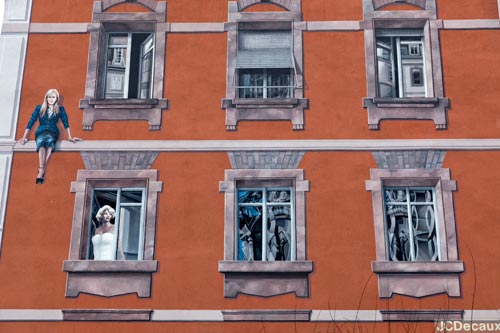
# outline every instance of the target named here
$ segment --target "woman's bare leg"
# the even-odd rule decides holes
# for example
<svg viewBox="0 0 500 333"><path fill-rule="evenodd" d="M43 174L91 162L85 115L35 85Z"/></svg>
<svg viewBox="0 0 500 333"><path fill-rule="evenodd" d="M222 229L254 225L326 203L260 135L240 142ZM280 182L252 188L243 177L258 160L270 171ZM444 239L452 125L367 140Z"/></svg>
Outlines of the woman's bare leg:
<svg viewBox="0 0 500 333"><path fill-rule="evenodd" d="M43 178L45 173L45 168L47 156L47 151L45 147L41 147L39 150L39 166L37 178Z"/></svg>

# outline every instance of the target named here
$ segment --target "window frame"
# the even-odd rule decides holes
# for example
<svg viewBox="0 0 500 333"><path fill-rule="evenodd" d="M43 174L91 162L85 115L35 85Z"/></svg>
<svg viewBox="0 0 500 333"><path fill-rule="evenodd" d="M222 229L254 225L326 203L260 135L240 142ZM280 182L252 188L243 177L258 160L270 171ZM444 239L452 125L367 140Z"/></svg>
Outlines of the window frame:
<svg viewBox="0 0 500 333"><path fill-rule="evenodd" d="M226 119L225 123L227 131L236 131L239 121L246 120L291 120L293 130L304 130L304 110L308 108L308 99L304 98L303 75L303 38L302 33L306 28L306 24L302 21L301 4L300 0L290 0L286 2L278 0L263 1L259 0L243 3L235 1L229 1L229 18L226 27L228 38L227 69L226 82L226 95L222 102L222 109L226 109ZM237 64L238 42L238 33L239 29L250 30L276 30L291 29L292 47L292 59L294 66L290 81L293 86L290 98L238 98L238 72ZM271 3L281 7L285 11L265 12L245 12L245 8L261 2Z"/></svg>
<svg viewBox="0 0 500 333"><path fill-rule="evenodd" d="M136 293L138 297L150 297L152 274L158 270L158 263L154 258L154 254L156 226L156 209L158 197L158 193L162 191L162 182L158 180L158 172L154 170L78 170L77 180L71 183L71 192L75 193L75 208L73 218L69 259L63 262L63 271L68 273L66 291L66 297L76 297L82 292L90 294L108 297L132 293ZM92 193L95 188L107 188L124 187L143 187L145 192L144 227L144 245L142 255L143 260L97 260L87 259L87 248L90 234L89 227Z"/></svg>
<svg viewBox="0 0 500 333"><path fill-rule="evenodd" d="M304 170L296 169L234 169L225 171L225 180L220 182L219 190L225 194L225 226L224 259L219 262L219 272L224 273L224 297L234 298L240 293L266 297L294 292L297 297L308 297L308 274L312 272L313 266L311 261L306 260L305 196L305 192L309 191L309 182L304 179ZM237 198L238 182L243 181L257 185L270 184L274 181L285 181L292 181L294 190L295 204L295 215L296 259L289 261L250 261L238 260L236 245Z"/></svg>
<svg viewBox="0 0 500 333"><path fill-rule="evenodd" d="M456 230L452 192L456 190L456 181L450 179L450 169L440 168L442 169L370 169L370 180L366 180L366 190L372 192L372 200L374 220L376 249L376 260L372 262L372 271L378 275L379 283L379 297L384 298L390 298L395 293L416 297L422 297L435 294L446 293L452 297L460 297L460 275L464 270L464 264L458 257ZM437 207L436 215L441 223L438 224L439 231L440 261L390 261L387 256L388 250L388 242L386 229L384 201L384 191L385 187L433 187L435 192L435 199Z"/></svg>
<svg viewBox="0 0 500 333"><path fill-rule="evenodd" d="M364 30L365 52L367 80L367 97L363 98L363 106L368 112L368 126L370 130L379 130L381 120L413 119L418 120L433 120L437 131L447 129L447 110L450 106L450 100L444 96L444 91L440 48L439 31L442 27L442 22L438 21L435 0L404 1L407 3L422 8L417 10L394 11L378 10L388 4L400 1L386 1L364 0L364 19L360 24ZM378 94L376 29L416 29L423 29L424 72L422 78L426 92L425 97L380 98Z"/></svg>
<svg viewBox="0 0 500 333"><path fill-rule="evenodd" d="M162 110L168 109L168 100L163 97L165 62L165 52L166 40L165 35L167 28L165 24L166 8L166 2L162 1L156 2L137 0L152 12L123 13L105 12L111 7L125 1L116 0L111 6L106 6L103 1L94 1L93 14L90 32L89 58L87 70L85 96L79 101L79 108L83 110L83 130L92 130L95 122L102 120L146 120L149 124L149 130L160 130L161 126ZM104 98L106 69L106 62L108 47L107 37L109 33L152 33L154 41L151 88L151 92L149 98Z"/></svg>

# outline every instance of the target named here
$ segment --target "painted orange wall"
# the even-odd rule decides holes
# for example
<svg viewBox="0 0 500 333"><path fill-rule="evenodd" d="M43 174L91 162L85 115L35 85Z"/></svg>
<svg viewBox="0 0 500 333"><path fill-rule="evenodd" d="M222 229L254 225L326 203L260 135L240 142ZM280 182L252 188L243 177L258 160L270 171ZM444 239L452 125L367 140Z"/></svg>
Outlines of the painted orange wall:
<svg viewBox="0 0 500 333"><path fill-rule="evenodd" d="M462 298L452 299L442 295L424 298L420 300L395 296L389 301L377 299L377 277L372 274L370 265L375 256L371 194L365 190L364 181L369 178L369 169L376 167L370 152L308 152L300 165L311 184L311 191L306 194L307 216L307 258L314 261L315 270L310 276L311 297L305 300L288 294L267 299L240 295L237 299L223 299L223 277L217 270L217 262L223 258L223 230L224 195L218 192L218 184L230 166L226 153L162 153L153 166L159 173L164 189L159 198L155 257L160 263L160 271L154 274L152 299L140 299L133 295L109 298L81 295L77 299L64 298L65 274L61 271L62 263L68 256L74 200L74 195L69 192L69 184L76 179L77 170L85 168L78 153L56 152L50 162L46 184L34 185L38 157L33 153L15 153L5 227L0 274L2 278L0 308L145 308L168 309L293 308L327 309L422 308L470 308L474 298L474 308L489 309L500 294L500 286L487 282L500 274L497 263L500 258L495 241L485 241L500 231L496 220L499 209L491 195L500 184L500 170L494 167L500 160L499 152L448 152L444 165L452 170L452 178L458 182L458 190L454 195L460 259L465 261L466 271L462 276Z"/></svg>
<svg viewBox="0 0 500 333"><path fill-rule="evenodd" d="M66 275L61 271L62 263L68 256L74 196L68 189L78 170L84 168L80 154L56 152L50 162L46 183L40 187L34 184L38 161L35 153L15 153L0 263L0 308L111 308L202 309L265 308L361 309L492 308L500 295L500 287L490 282L500 275L498 248L490 236L500 234L495 194L500 184L500 152L448 152L445 163L459 184L454 196L460 258L465 261L466 271L461 277L463 297L454 300L442 295L419 299L397 296L387 301L378 299L377 279L369 267L375 255L371 193L365 191L364 181L369 178L369 169L377 166L369 152L308 152L300 165L312 185L307 197L307 257L315 262L315 270L310 276L311 297L303 300L291 295L268 298L240 296L236 299L223 299L223 276L217 270L217 262L223 258L223 230L224 195L218 192L218 183L230 165L225 153L162 153L152 167L158 171L165 187L159 198L156 246L156 258L160 263L160 271L154 275L152 299L140 299L133 295L108 298L83 295L75 299L64 298ZM497 138L499 131L497 101L500 85L498 60L500 37L497 31L440 31L446 96L451 100L448 131L435 131L432 121L383 121L380 131L369 131L361 99L366 96L366 83L363 32L304 32L305 95L310 101L310 109L306 111L306 131L292 131L290 122L241 122L237 132L226 132L220 102L225 96L227 34L167 34L165 96L170 101L170 110L164 111L161 131L150 132L146 122L96 122L93 131L82 131L82 111L78 109L78 101L84 95L89 39L87 34L29 35L17 137L21 135L35 105L40 104L47 88L57 87L63 95L73 134L88 140L260 139ZM168 2L168 22L224 22L227 17L227 0L194 1L172 0ZM54 0L50 8L39 1L34 1L33 22L89 22L93 1ZM361 1L345 0L303 1L304 20L362 20ZM193 332L197 324L175 324L69 323L37 324L38 331L62 332L85 329L100 332L112 326L127 332L139 327L145 332L166 329L177 332ZM495 0L438 0L440 18L490 18L496 15ZM203 324L206 330L236 332L244 330L237 324ZM293 328L290 324L266 324L266 332ZM310 332L313 324L297 324L299 332ZM249 323L244 329L262 330L261 324ZM10 331L11 324L0 323L0 330ZM29 322L16 327L34 328ZM369 324L379 327L386 331L386 324ZM320 329L333 327L318 323Z"/></svg>

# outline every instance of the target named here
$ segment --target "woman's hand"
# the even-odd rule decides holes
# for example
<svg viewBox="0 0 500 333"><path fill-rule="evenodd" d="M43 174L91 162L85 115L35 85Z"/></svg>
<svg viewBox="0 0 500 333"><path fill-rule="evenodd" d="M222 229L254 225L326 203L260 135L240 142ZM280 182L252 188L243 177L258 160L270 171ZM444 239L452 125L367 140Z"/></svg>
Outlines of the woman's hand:
<svg viewBox="0 0 500 333"><path fill-rule="evenodd" d="M22 138L18 141L18 142L23 145L25 145L29 140L29 139L24 137Z"/></svg>
<svg viewBox="0 0 500 333"><path fill-rule="evenodd" d="M76 142L82 141L82 139L77 137L73 137L71 138L70 138L67 140L73 143L77 143Z"/></svg>

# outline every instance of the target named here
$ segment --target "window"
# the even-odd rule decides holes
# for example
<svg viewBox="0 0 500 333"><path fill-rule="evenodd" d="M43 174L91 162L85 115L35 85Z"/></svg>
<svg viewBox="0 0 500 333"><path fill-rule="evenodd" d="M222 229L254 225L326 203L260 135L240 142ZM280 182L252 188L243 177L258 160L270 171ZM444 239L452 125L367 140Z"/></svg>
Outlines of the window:
<svg viewBox="0 0 500 333"><path fill-rule="evenodd" d="M145 193L145 188L94 188L92 195L92 205L89 224L89 235L87 243L86 259L101 260L105 258L109 260L117 259L122 260L143 260L144 237ZM102 233L98 232L98 226L103 222L96 218L97 214L104 207L105 210L108 206L115 211L111 232ZM113 240L109 245L109 239ZM105 251L109 252L109 255L103 252Z"/></svg>
<svg viewBox="0 0 500 333"><path fill-rule="evenodd" d="M449 99L444 97L444 93L439 36L439 24L434 0L414 0L400 1L364 0L364 15L365 19L362 23L365 39L365 53L367 77L367 97L363 99L363 106L368 112L368 127L372 130L379 130L381 120L394 119L434 120L435 129L447 129L447 110L450 105ZM402 2L415 6L409 10L402 11L394 10L379 10L389 4Z"/></svg>
<svg viewBox="0 0 500 333"><path fill-rule="evenodd" d="M404 31L396 29L377 29L376 34L378 77L378 96L384 98L421 97L426 97L426 90L423 84L426 80L421 76L424 72L423 33L422 29L408 29Z"/></svg>
<svg viewBox="0 0 500 333"><path fill-rule="evenodd" d="M140 99L151 98L152 88L152 75L154 47L154 34L150 33L108 33L105 76L104 93L104 98L138 98Z"/></svg>
<svg viewBox="0 0 500 333"><path fill-rule="evenodd" d="M90 36L89 59L87 73L85 95L80 101L80 107L83 111L83 130L92 130L94 122L101 120L148 120L150 130L159 130L161 125L162 110L168 108L168 100L163 98L165 54L165 31L158 28L165 22L166 10L166 2L157 1L135 0L152 12L128 12L124 13L106 11L111 7L119 8L121 2L128 2L124 0L117 0L112 2L97 1L93 9L93 20Z"/></svg>
<svg viewBox="0 0 500 333"><path fill-rule="evenodd" d="M240 98L292 98L292 72L294 67L294 63L292 55L292 42L291 29L285 30L245 30L240 28L238 36L238 52L237 59L238 77L237 96Z"/></svg>
<svg viewBox="0 0 500 333"><path fill-rule="evenodd" d="M306 260L305 235L305 193L309 188L309 181L303 180L303 170L282 169L240 169L236 170L226 170L226 178L220 185L220 190L225 193L225 243L224 260L219 262L219 272L223 273L225 281L224 293L225 297L235 297L240 293L259 296L271 296L293 292L299 297L308 297L308 275L312 270L312 262Z"/></svg>
<svg viewBox="0 0 500 333"><path fill-rule="evenodd" d="M299 0L281 1L265 1L276 5L283 11L263 12L244 12L246 8L264 1L256 0L249 2L243 2L229 1L228 48L226 90L226 98L222 100L222 108L226 109L226 130L231 131L236 130L240 120L291 120L293 130L300 130L304 128L304 109L308 108L308 100L304 98L303 83L303 58L302 31L306 27L302 22L301 5Z"/></svg>
<svg viewBox="0 0 500 333"><path fill-rule="evenodd" d="M421 297L441 293L456 297L460 296L460 287L459 276L464 270L463 262L458 259L458 255L452 191L456 191L456 182L450 179L450 171L446 169L371 169L371 178L367 183L367 190L372 192L376 245L376 259L372 264L372 269L378 276L380 297L390 297L395 293L416 297ZM391 157L387 154L385 163L391 163ZM384 153L377 158L384 159ZM429 163L424 159L424 164Z"/></svg>
<svg viewBox="0 0 500 333"><path fill-rule="evenodd" d="M285 187L280 186L268 187L252 187L244 181L240 181L238 185L237 217L236 221L238 234L236 247L237 259L251 261L255 260L268 261L290 261L296 259L295 242L295 232L294 209L293 188L289 186Z"/></svg>
<svg viewBox="0 0 500 333"><path fill-rule="evenodd" d="M75 202L69 260L64 261L63 270L68 273L66 297L77 297L81 292L103 296L112 296L135 293L140 297L150 297L151 289L152 273L156 272L158 264L154 257L154 251L156 220L156 206L158 194L162 189L162 182L158 181L157 170L78 170L77 181L72 183L72 190L75 194ZM114 162L132 160L132 155L128 154L120 158L119 154L111 153L108 161L111 168ZM104 217L104 210L113 214L108 224ZM93 161L97 155L87 152L92 155Z"/></svg>

